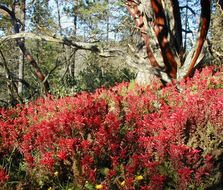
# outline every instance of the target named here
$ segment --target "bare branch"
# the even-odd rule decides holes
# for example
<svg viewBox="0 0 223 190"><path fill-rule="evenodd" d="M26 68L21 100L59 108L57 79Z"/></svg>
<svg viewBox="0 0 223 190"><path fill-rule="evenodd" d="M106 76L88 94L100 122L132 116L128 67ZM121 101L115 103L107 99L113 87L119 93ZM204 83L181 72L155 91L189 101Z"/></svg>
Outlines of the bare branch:
<svg viewBox="0 0 223 190"><path fill-rule="evenodd" d="M221 9L223 12L223 1L222 0L218 0L217 3L217 4Z"/></svg>
<svg viewBox="0 0 223 190"><path fill-rule="evenodd" d="M188 33L193 33L193 31L192 30L188 30L182 29L183 32Z"/></svg>
<svg viewBox="0 0 223 190"><path fill-rule="evenodd" d="M78 49L87 50L95 52L99 52L100 51L96 43L82 42L77 42L73 40L66 37L54 37L43 35L39 35L32 33L21 32L16 34L15 34L2 37L1 39L0 37L0 44L1 44L7 41L14 39L21 39L23 38L28 39L26 38L34 39L42 41L45 41L58 43L73 47L74 48Z"/></svg>
<svg viewBox="0 0 223 190"><path fill-rule="evenodd" d="M33 67L35 72L35 74L38 78L39 80L44 81L45 77L43 73L38 65L36 61L32 55L28 50L25 45L23 38L15 38L17 43L17 44L23 53L23 54L28 61ZM14 27L14 31L15 35L20 33L21 22L20 20L16 18L14 10L10 11L8 7L2 4L0 4L0 9L4 10L5 11L10 15L11 19L12 26ZM48 81L46 81L44 82L45 94L48 94L49 92L49 85ZM0 43L3 43L4 40L7 40L7 38L3 39L3 41L0 41Z"/></svg>
<svg viewBox="0 0 223 190"><path fill-rule="evenodd" d="M6 5L2 4L0 4L0 9L1 9L9 14L11 18L15 18L15 14L14 16L13 11L10 10Z"/></svg>
<svg viewBox="0 0 223 190"><path fill-rule="evenodd" d="M72 47L76 50L87 50L96 53L98 53L99 56L104 57L113 57L124 53L122 50L118 49L104 49L100 47L99 47L97 43L85 42L76 42L76 40L68 39L70 38L58 37L54 37L43 35L39 35L32 33L21 32L21 33L5 36L1 38L0 39L0 44L2 44L6 42L11 40L24 39L33 39L42 41L53 42L66 45Z"/></svg>
<svg viewBox="0 0 223 190"><path fill-rule="evenodd" d="M59 62L60 61L56 60L56 64L55 65L46 76L44 80L45 81L41 81L44 83L47 79L48 81L49 76L59 67Z"/></svg>
<svg viewBox="0 0 223 190"><path fill-rule="evenodd" d="M195 11L190 7L187 5L183 6L180 6L180 9L185 9L185 8L189 10L190 10L193 15L196 15Z"/></svg>

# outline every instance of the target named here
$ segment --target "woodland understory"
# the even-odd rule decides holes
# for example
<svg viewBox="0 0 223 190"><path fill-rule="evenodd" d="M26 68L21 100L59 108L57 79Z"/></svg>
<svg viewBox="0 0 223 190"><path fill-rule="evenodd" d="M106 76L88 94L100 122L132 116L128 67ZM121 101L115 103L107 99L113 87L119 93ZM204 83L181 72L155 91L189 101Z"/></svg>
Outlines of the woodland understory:
<svg viewBox="0 0 223 190"><path fill-rule="evenodd" d="M0 175L0 190L97 190L214 190L223 189L223 40L223 0L128 0L118 1L56 0L14 0L1 0L0 5Z"/></svg>

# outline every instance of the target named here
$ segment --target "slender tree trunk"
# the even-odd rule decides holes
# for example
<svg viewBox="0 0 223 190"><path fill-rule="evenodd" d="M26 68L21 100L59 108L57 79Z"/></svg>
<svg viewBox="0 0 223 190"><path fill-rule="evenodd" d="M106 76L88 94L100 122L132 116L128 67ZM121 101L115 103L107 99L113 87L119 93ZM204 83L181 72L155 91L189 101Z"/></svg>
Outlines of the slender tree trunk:
<svg viewBox="0 0 223 190"><path fill-rule="evenodd" d="M184 47L186 51L187 41L187 36L188 22L188 7L187 9L188 5L188 0L186 0L186 11L185 15L186 13L185 18L185 29L184 42Z"/></svg>
<svg viewBox="0 0 223 190"><path fill-rule="evenodd" d="M22 96L23 92L23 83L21 82L24 78L24 56L22 51L20 49L19 62L19 67L18 74L19 72L18 76L20 80L18 83L18 94ZM21 3L20 7L21 13L20 17L22 18L20 18L22 25L21 32L24 32L25 31L25 27L26 11L26 0L23 0ZM25 44L25 39L20 39L24 41Z"/></svg>
<svg viewBox="0 0 223 190"><path fill-rule="evenodd" d="M62 31L61 18L61 14L59 0L55 0L57 8L57 14L58 20L59 32L62 37Z"/></svg>
<svg viewBox="0 0 223 190"><path fill-rule="evenodd" d="M26 47L24 41L20 39L17 39L17 44L23 53L24 56L29 63L30 64L31 64L34 69L35 74L39 80L43 83L45 92L45 94L49 94L49 90L50 90L48 81L47 80L45 77L38 64L32 55ZM14 33L16 34L20 33L20 30L22 26L22 22L20 20L19 14L21 15L19 12L20 10L21 12L19 4L15 2L13 5L13 9L11 10L6 6L5 5L0 3L0 9L6 12L10 15L11 19L11 22L14 29ZM17 8L18 12L16 11Z"/></svg>
<svg viewBox="0 0 223 190"><path fill-rule="evenodd" d="M18 76L20 80L19 79L18 86L18 92L22 97L23 91L23 83L21 82L20 81L24 79L24 57L22 52L20 49L19 54L20 54L19 57L19 67L18 74L19 72Z"/></svg>
<svg viewBox="0 0 223 190"><path fill-rule="evenodd" d="M3 60L3 66L5 71L5 75L7 80L8 92L10 96L10 103L13 107L14 106L18 103L23 103L23 101L19 94L18 95L17 87L11 76L10 71L7 65L7 62L2 51L0 49L0 54Z"/></svg>
<svg viewBox="0 0 223 190"><path fill-rule="evenodd" d="M73 14L74 18L74 25L73 36L75 37L77 34L77 29L78 13L78 0L74 0L74 7L73 12L74 10ZM69 73L70 77L75 78L75 74L76 60L76 53L74 53L74 55L72 57L71 62L69 68Z"/></svg>
<svg viewBox="0 0 223 190"><path fill-rule="evenodd" d="M108 43L109 39L109 32L110 24L109 21L110 23L109 14L110 16L109 9L109 0L107 0L107 6L106 19L106 40Z"/></svg>

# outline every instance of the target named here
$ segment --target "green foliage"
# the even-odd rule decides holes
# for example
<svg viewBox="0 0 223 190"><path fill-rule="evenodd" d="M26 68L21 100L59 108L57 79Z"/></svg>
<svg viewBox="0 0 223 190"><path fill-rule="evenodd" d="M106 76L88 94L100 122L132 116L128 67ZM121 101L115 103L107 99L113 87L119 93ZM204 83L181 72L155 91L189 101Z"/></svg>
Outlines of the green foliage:
<svg viewBox="0 0 223 190"><path fill-rule="evenodd" d="M124 81L129 81L134 78L134 73L129 70L130 69L124 68L120 70L116 70L118 69L111 66L108 66L108 68L103 68L96 64L90 64L82 71L81 71L79 76L77 80L77 86L78 86L80 90L89 91L93 91L102 86L106 87L107 88L111 86L114 86L116 82L117 83Z"/></svg>
<svg viewBox="0 0 223 190"><path fill-rule="evenodd" d="M49 74L48 79L53 88L54 84L58 82L61 74L60 69L61 67L58 54L62 52L62 48L58 45L53 43L48 43L44 42L27 40L26 43L27 47L31 50L33 55L40 67L43 72L46 76ZM43 85L37 80L32 67L29 63L26 62L25 67L25 80L28 81L31 86L31 88L29 89L25 88L24 92L24 96L25 98L30 100L42 95L44 92Z"/></svg>
<svg viewBox="0 0 223 190"><path fill-rule="evenodd" d="M84 65L86 65L84 69L79 72L75 78L73 78L67 75L66 76L64 81L58 81L54 83L56 84L52 89L52 94L62 97L67 95L71 95L78 92L85 91L92 92L96 90L97 88L102 87L108 88L115 85L117 83L124 82L128 82L134 79L135 75L134 71L131 70L124 66L120 67L119 65L112 65L113 62L105 62L105 60L98 57L99 56L93 55L89 55L83 64Z"/></svg>
<svg viewBox="0 0 223 190"><path fill-rule="evenodd" d="M33 8L32 12L30 14L31 21L31 25L33 28L33 29L41 31L43 28L47 28L51 27L53 22L52 21L52 17L50 9L48 3L48 1L44 0L39 0L34 3L32 8Z"/></svg>

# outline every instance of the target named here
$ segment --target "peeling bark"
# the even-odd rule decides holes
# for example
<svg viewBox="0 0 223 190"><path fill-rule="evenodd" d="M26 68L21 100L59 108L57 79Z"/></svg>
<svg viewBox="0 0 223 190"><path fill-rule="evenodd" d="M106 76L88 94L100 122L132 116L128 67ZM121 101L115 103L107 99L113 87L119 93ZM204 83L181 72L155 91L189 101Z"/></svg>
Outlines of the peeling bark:
<svg viewBox="0 0 223 190"><path fill-rule="evenodd" d="M170 47L170 45L168 39L168 29L167 25L164 11L161 0L151 0L151 5L155 15L154 28L155 33L157 37L161 50L166 70L166 72L171 78L176 79L177 75L177 63L174 57L174 55Z"/></svg>
<svg viewBox="0 0 223 190"><path fill-rule="evenodd" d="M172 79L177 79L180 77L191 76L195 66L202 56L201 52L206 38L210 20L210 4L211 0L200 0L201 6L201 15L199 33L196 47L194 49L194 53L190 53L187 60L182 59L184 51L182 49L182 27L180 15L179 0L126 0L126 6L140 32L145 44L147 56L143 57L143 61L147 61L152 68L153 66L152 72L157 76L156 72L162 72L162 69L165 65L165 74ZM97 53L102 56L113 56L114 52L110 51L105 52L96 44L77 42L74 40L66 38L44 36L26 33L24 38L31 38L39 40L44 40L64 44L73 48L76 50L80 49L87 50ZM23 53L32 65L38 78L44 83L46 90L48 87L45 78L31 54L21 42L21 40L18 40L18 44L21 49L23 49ZM11 17L12 23L15 29L15 36L4 37L0 39L0 43L5 40L12 39L21 39L22 35L19 31L19 26L18 21L12 11L0 4L0 8L8 13ZM158 61L157 51L163 61L159 62ZM178 73L184 71L182 76ZM162 80L162 75L158 75Z"/></svg>
<svg viewBox="0 0 223 190"><path fill-rule="evenodd" d="M144 18L145 15L140 11L138 7L141 3L139 2L137 3L136 1L130 0L132 1L127 1L126 5L128 9L128 10L132 17L135 22L136 25L139 29L141 33L143 39L145 43L147 54L149 60L151 65L154 67L160 68L160 66L157 61L154 55L150 46L150 43L149 38L147 34L148 28L147 29L148 25L144 23L146 18Z"/></svg>
<svg viewBox="0 0 223 190"><path fill-rule="evenodd" d="M190 56L186 61L186 65L183 63L185 62L184 55L184 51L182 43L182 27L179 2L178 0L149 0L135 0L137 1L129 0L125 0L128 2L126 4L129 11L137 26L140 30L142 36L146 44L147 52L150 52L154 58L154 50L150 46L148 42L150 40L155 36L149 35L147 31L152 26L159 44L160 49L163 60L165 67L165 71L168 76L173 79L182 78L181 70L183 73L183 77L191 75L196 64L202 57L201 54L202 48L204 44L209 26L210 20L210 4L211 0L201 0L201 17L200 22L199 37L197 42L197 46L195 47L194 54L190 54ZM145 22L143 17L145 14L155 18L152 19L152 25ZM142 11L138 11L142 3L146 9ZM151 63L152 67L154 65Z"/></svg>
<svg viewBox="0 0 223 190"><path fill-rule="evenodd" d="M202 0L200 1L201 7L201 15L200 20L199 37L197 43L197 47L193 57L189 68L185 77L186 77L190 76L193 72L194 67L197 61L202 50L203 45L206 39L206 38L208 31L210 23L211 5L211 1L209 0Z"/></svg>

